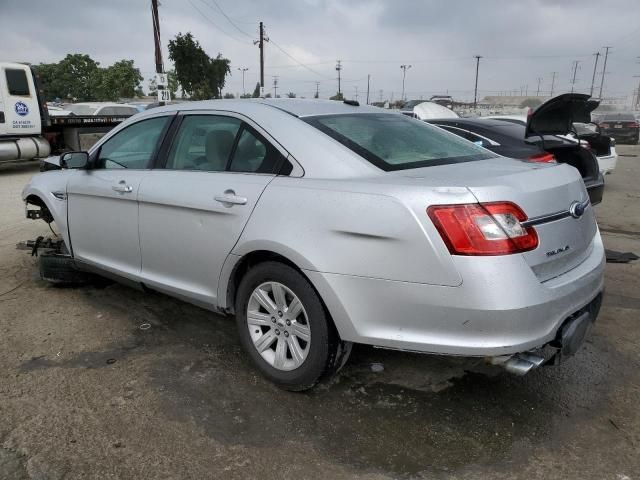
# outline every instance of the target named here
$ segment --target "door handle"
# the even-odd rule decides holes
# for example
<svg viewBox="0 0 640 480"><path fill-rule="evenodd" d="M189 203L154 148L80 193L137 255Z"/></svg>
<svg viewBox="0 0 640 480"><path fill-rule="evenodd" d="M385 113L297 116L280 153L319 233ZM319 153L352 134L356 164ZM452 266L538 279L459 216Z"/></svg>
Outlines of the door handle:
<svg viewBox="0 0 640 480"><path fill-rule="evenodd" d="M113 184L112 189L117 192L122 193L130 193L133 191L133 187L129 185L126 184L124 180L118 183L120 184L114 185Z"/></svg>
<svg viewBox="0 0 640 480"><path fill-rule="evenodd" d="M245 205L248 201L246 197L237 196L233 190L230 189L225 191L222 195L218 195L213 198L217 201L228 207L235 205Z"/></svg>

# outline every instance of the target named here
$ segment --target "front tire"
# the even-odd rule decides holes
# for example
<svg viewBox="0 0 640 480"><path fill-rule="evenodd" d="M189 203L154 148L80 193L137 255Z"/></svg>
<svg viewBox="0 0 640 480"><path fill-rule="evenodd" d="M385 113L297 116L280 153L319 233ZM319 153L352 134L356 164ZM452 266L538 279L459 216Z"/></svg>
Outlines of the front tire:
<svg viewBox="0 0 640 480"><path fill-rule="evenodd" d="M237 325L242 345L263 375L279 387L292 391L301 391L311 388L324 377L331 375L343 364L350 349L341 342L334 326L319 296L306 278L294 268L279 262L263 262L250 269L240 282L235 305Z"/></svg>

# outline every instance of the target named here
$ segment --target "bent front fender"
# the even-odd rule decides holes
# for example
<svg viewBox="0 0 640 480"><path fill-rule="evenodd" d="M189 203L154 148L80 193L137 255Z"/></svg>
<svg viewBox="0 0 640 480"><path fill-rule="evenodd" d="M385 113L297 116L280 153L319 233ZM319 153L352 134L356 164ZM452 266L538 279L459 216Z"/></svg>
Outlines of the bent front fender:
<svg viewBox="0 0 640 480"><path fill-rule="evenodd" d="M58 233L63 239L67 247L71 252L71 246L67 218L67 191L66 187L69 175L74 172L59 170L40 173L35 175L24 188L22 192L22 199L27 205L31 204L45 207L50 212L57 227Z"/></svg>

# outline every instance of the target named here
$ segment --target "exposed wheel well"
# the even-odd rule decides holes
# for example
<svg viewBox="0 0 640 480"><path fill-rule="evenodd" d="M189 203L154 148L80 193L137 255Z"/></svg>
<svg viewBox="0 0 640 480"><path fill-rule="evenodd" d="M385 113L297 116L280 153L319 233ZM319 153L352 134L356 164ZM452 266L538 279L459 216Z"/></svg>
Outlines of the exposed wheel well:
<svg viewBox="0 0 640 480"><path fill-rule="evenodd" d="M46 222L46 223L51 224L54 220L53 216L46 204L39 196L33 194L26 196L26 202L28 205L32 205L40 207L40 214L39 218Z"/></svg>
<svg viewBox="0 0 640 480"><path fill-rule="evenodd" d="M306 277L300 268L294 263L285 257L272 251L262 250L257 250L246 255L237 263L232 272L227 289L227 306L226 310L230 313L234 313L235 307L235 300L237 289L243 277L249 269L258 264L268 261L275 261L286 264L299 272Z"/></svg>

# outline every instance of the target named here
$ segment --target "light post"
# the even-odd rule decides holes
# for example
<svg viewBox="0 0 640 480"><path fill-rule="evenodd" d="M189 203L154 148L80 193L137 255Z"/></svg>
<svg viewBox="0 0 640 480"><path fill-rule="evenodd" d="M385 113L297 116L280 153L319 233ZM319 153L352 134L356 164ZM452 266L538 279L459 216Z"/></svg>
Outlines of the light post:
<svg viewBox="0 0 640 480"><path fill-rule="evenodd" d="M405 86L406 70L411 68L413 66L411 65L404 65L404 64L399 67L403 70L402 93L401 99L404 101L406 100L405 97Z"/></svg>
<svg viewBox="0 0 640 480"><path fill-rule="evenodd" d="M243 92L243 96L246 95L245 86L245 72L250 68L246 67L240 67L236 69L242 72L242 80Z"/></svg>

